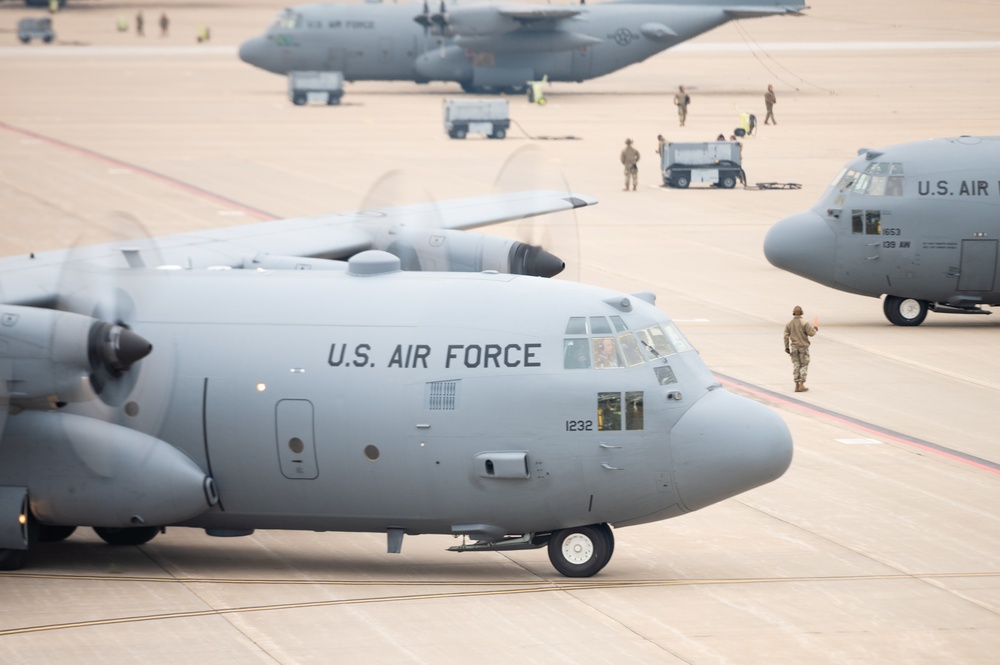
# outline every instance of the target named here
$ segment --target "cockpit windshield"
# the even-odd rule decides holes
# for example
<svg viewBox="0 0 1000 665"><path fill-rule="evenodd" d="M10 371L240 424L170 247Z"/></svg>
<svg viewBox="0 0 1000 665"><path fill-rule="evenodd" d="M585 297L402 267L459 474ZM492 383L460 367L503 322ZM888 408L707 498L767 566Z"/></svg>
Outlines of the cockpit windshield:
<svg viewBox="0 0 1000 665"><path fill-rule="evenodd" d="M303 24L304 20L302 14L286 9L280 14L278 16L273 26L274 29L290 30L300 28Z"/></svg>
<svg viewBox="0 0 1000 665"><path fill-rule="evenodd" d="M564 368L569 369L582 369L589 368L608 369L630 367L660 359L670 355L692 350L692 346L672 322L649 326L635 331L629 329L620 316L570 317L567 324L564 342Z"/></svg>
<svg viewBox="0 0 1000 665"><path fill-rule="evenodd" d="M833 203L837 206L843 205L846 195L850 193L872 196L903 196L904 172L902 163L886 162L873 162L868 165L863 172L848 168L843 169L831 186L837 193Z"/></svg>

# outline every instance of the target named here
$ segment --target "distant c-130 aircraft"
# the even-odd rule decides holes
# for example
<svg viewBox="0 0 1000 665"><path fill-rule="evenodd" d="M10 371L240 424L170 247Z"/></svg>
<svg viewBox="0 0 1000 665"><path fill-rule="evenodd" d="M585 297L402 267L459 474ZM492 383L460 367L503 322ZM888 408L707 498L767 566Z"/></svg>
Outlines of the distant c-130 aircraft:
<svg viewBox="0 0 1000 665"><path fill-rule="evenodd" d="M310 4L284 10L264 34L242 43L239 53L243 61L271 72L285 74L294 71L341 71L346 81L372 80L455 81L468 93L524 92L528 81L539 80L580 82L614 72L733 20L784 14L798 15L807 6L800 0L616 0L595 5L547 5L520 3L496 3L447 6L443 1L435 12L428 4L340 3Z"/></svg>

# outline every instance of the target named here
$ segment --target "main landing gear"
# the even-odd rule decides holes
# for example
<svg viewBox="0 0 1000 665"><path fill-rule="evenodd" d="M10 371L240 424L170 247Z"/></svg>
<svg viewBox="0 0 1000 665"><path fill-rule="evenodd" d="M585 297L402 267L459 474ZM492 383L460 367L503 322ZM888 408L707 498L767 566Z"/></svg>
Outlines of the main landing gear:
<svg viewBox="0 0 1000 665"><path fill-rule="evenodd" d="M614 550L614 537L610 527L606 524L597 524L589 526L576 527L553 532L548 544L548 553L550 561L557 571L566 577L591 577L604 568L610 560Z"/></svg>
<svg viewBox="0 0 1000 665"><path fill-rule="evenodd" d="M929 306L926 301L910 298L906 298L890 295L885 298L883 305L884 314L891 323L898 326L918 326L925 320Z"/></svg>

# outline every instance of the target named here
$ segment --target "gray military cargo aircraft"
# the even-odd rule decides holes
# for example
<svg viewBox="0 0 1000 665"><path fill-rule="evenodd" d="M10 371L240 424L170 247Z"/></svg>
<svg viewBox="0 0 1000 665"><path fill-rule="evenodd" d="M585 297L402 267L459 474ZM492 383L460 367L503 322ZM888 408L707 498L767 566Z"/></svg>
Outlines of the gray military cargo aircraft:
<svg viewBox="0 0 1000 665"><path fill-rule="evenodd" d="M767 233L763 249L768 260L777 267L840 290L878 298L884 294L883 310L889 321L898 326L918 326L925 320L928 310L941 313L990 314L982 306L1000 306L998 242L1000 235L1000 137L962 137L905 143L877 150L859 149L858 156L844 168L814 208L779 221Z"/></svg>
<svg viewBox="0 0 1000 665"><path fill-rule="evenodd" d="M545 250L463 229L595 204L593 199L567 192L533 191L297 219L0 259L0 361L4 429L0 441L0 569L19 568L36 540L64 540L77 526L90 526L110 544L143 544L167 525L204 528L211 536L247 535L255 529L382 532L390 552L399 552L404 534L450 534L472 538L451 550L497 551L547 547L554 567L566 576L591 576L608 564L614 545L612 529L685 514L780 477L792 460L789 429L772 410L723 389L670 318L653 306L651 293L633 295L539 276L557 273L562 263Z"/></svg>
<svg viewBox="0 0 1000 665"><path fill-rule="evenodd" d="M284 10L264 34L242 43L239 53L243 61L279 75L302 70L340 70L347 81L371 80L456 81L468 92L524 92L528 81L542 80L580 82L619 70L730 21L780 14L797 14L807 6L799 0L622 0L592 5L549 5L518 3L495 3L462 5L441 3L434 11L429 4L345 3L310 4Z"/></svg>

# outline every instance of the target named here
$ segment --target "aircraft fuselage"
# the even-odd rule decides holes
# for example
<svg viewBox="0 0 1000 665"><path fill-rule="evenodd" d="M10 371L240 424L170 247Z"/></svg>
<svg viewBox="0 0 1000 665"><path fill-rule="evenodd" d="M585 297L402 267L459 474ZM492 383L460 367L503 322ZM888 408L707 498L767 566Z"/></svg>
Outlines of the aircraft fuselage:
<svg viewBox="0 0 1000 665"><path fill-rule="evenodd" d="M847 165L817 204L809 211L782 220L768 231L764 251L772 264L839 290L875 297L886 295L886 315L897 325L918 325L928 310L959 313L986 313L979 306L1000 304L1000 239L1000 137L962 137L904 144L876 151L863 149L860 156Z"/></svg>

